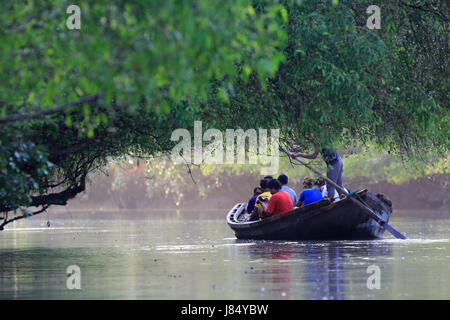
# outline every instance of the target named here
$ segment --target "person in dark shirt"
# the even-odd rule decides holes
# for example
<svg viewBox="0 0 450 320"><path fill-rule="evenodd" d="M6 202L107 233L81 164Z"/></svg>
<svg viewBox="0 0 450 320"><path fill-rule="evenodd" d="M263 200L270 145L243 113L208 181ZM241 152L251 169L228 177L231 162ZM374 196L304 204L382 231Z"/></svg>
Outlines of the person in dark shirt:
<svg viewBox="0 0 450 320"><path fill-rule="evenodd" d="M264 206L265 204L260 201L260 199L265 198L267 198L271 196L270 190L268 187L268 183L269 181L265 179L261 179L263 180L260 180L260 185L262 192L262 193L257 196L255 201L254 208L250 215L249 220L250 221L254 221L259 219L258 207L260 206Z"/></svg>
<svg viewBox="0 0 450 320"><path fill-rule="evenodd" d="M338 185L343 189L343 177L342 179L343 171L343 163L341 158L334 148L324 147L311 154L293 153L292 156L295 157L302 157L308 159L313 159L317 158L318 154L320 153L327 166L327 177ZM334 201L336 188L327 182L327 187L328 195L331 201Z"/></svg>
<svg viewBox="0 0 450 320"><path fill-rule="evenodd" d="M255 189L254 187L253 195L249 200L247 207L247 211L248 213L252 213L254 208L257 196L263 193L263 191L261 187L256 187Z"/></svg>

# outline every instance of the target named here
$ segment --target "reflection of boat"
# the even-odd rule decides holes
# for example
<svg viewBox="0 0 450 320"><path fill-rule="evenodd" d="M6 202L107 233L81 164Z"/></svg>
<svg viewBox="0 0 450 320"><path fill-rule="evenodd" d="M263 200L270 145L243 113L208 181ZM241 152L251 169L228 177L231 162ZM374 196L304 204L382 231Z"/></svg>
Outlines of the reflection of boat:
<svg viewBox="0 0 450 320"><path fill-rule="evenodd" d="M256 272L251 279L253 285L264 284L265 288L270 288L271 293L280 296L284 291L286 299L361 299L368 298L375 293L367 287L367 279L369 275L366 268L375 262L382 268L383 275L382 279L392 279L393 269L389 259L393 254L391 242L382 240L373 241L252 241L235 239L236 244L249 243L253 245L236 246L239 257L246 261L252 261ZM261 297L265 300L269 297Z"/></svg>
<svg viewBox="0 0 450 320"><path fill-rule="evenodd" d="M322 200L286 213L257 221L246 222L244 217L248 214L245 210L246 203L238 203L227 215L227 221L238 239L264 239L268 240L285 239L289 240L350 239L372 239L381 237L385 229L371 218L349 199L345 198L337 202L331 203L327 200ZM380 194L376 196L366 190L363 190L357 193L357 197L362 200L386 222L388 222L392 209L390 201Z"/></svg>

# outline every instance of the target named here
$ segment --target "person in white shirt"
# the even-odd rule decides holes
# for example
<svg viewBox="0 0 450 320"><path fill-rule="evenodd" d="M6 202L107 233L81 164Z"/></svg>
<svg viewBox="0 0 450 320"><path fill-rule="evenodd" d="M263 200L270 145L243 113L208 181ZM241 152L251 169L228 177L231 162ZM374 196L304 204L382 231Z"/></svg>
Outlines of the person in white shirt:
<svg viewBox="0 0 450 320"><path fill-rule="evenodd" d="M320 187L320 191L322 192L322 196L325 198L326 197L330 198L328 195L327 185L326 184L324 179L320 178L317 181L318 186ZM334 202L341 200L338 193L336 189L334 189ZM347 191L348 191L345 187L343 188Z"/></svg>

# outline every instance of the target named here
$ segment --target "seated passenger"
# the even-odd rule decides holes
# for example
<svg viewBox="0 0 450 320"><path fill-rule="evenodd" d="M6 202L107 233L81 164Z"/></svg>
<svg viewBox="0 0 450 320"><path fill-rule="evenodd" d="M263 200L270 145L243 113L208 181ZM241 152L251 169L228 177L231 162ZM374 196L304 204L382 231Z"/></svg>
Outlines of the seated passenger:
<svg viewBox="0 0 450 320"><path fill-rule="evenodd" d="M317 180L317 184L319 187L319 191L321 191L323 197L326 198L328 197L328 193L326 183L324 179L320 178L318 179ZM335 198L339 198L339 196L337 191L335 188L334 197Z"/></svg>
<svg viewBox="0 0 450 320"><path fill-rule="evenodd" d="M290 195L286 192L281 190L281 184L277 179L273 179L268 182L268 187L271 193L272 194L268 203L267 209L264 209L262 206L257 209L259 213L261 218L264 218L281 214L293 210L292 201Z"/></svg>
<svg viewBox="0 0 450 320"><path fill-rule="evenodd" d="M261 203L261 198L270 198L271 195L270 190L267 186L268 182L265 178L260 181L260 185L262 192L262 193L257 196L254 207L253 212L251 212L251 214L249 218L249 221L254 221L259 219L259 216L257 208L261 206L265 205L262 201Z"/></svg>
<svg viewBox="0 0 450 320"><path fill-rule="evenodd" d="M325 180L321 178L320 178L316 180L319 187L319 191L321 191L323 197L326 198L330 198L328 195L327 186ZM341 197L339 195L336 189L334 189L334 202L338 201L342 198L346 196L342 194ZM344 186L344 188L348 193L348 191Z"/></svg>
<svg viewBox="0 0 450 320"><path fill-rule="evenodd" d="M306 176L303 182L303 186L304 188L300 195L299 199L296 205L298 207L307 205L321 200L324 199L321 192L319 191L319 187L315 182L314 180Z"/></svg>
<svg viewBox="0 0 450 320"><path fill-rule="evenodd" d="M255 189L254 187L253 195L249 200L248 204L246 209L248 213L252 213L254 208L257 197L259 195L263 193L263 191L261 187L256 187Z"/></svg>
<svg viewBox="0 0 450 320"><path fill-rule="evenodd" d="M278 178L278 180L281 184L282 186L281 190L287 192L290 196L292 200L294 206L297 201L297 197L296 194L294 190L287 186L288 182L288 178L285 174L281 174Z"/></svg>

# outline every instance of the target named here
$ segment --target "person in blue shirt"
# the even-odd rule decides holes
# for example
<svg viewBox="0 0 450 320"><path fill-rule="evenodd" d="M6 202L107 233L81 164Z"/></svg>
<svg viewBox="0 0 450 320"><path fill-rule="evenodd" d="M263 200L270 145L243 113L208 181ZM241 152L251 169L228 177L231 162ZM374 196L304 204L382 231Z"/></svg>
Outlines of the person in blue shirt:
<svg viewBox="0 0 450 320"><path fill-rule="evenodd" d="M315 183L314 180L306 176L303 182L303 186L304 188L300 195L299 199L296 205L298 207L305 206L307 205L321 200L324 199L321 192L315 187Z"/></svg>
<svg viewBox="0 0 450 320"><path fill-rule="evenodd" d="M287 186L288 182L288 178L285 174L281 174L278 178L277 180L281 183L282 187L281 190L287 192L290 196L292 200L294 207L297 200L297 196L294 190Z"/></svg>

